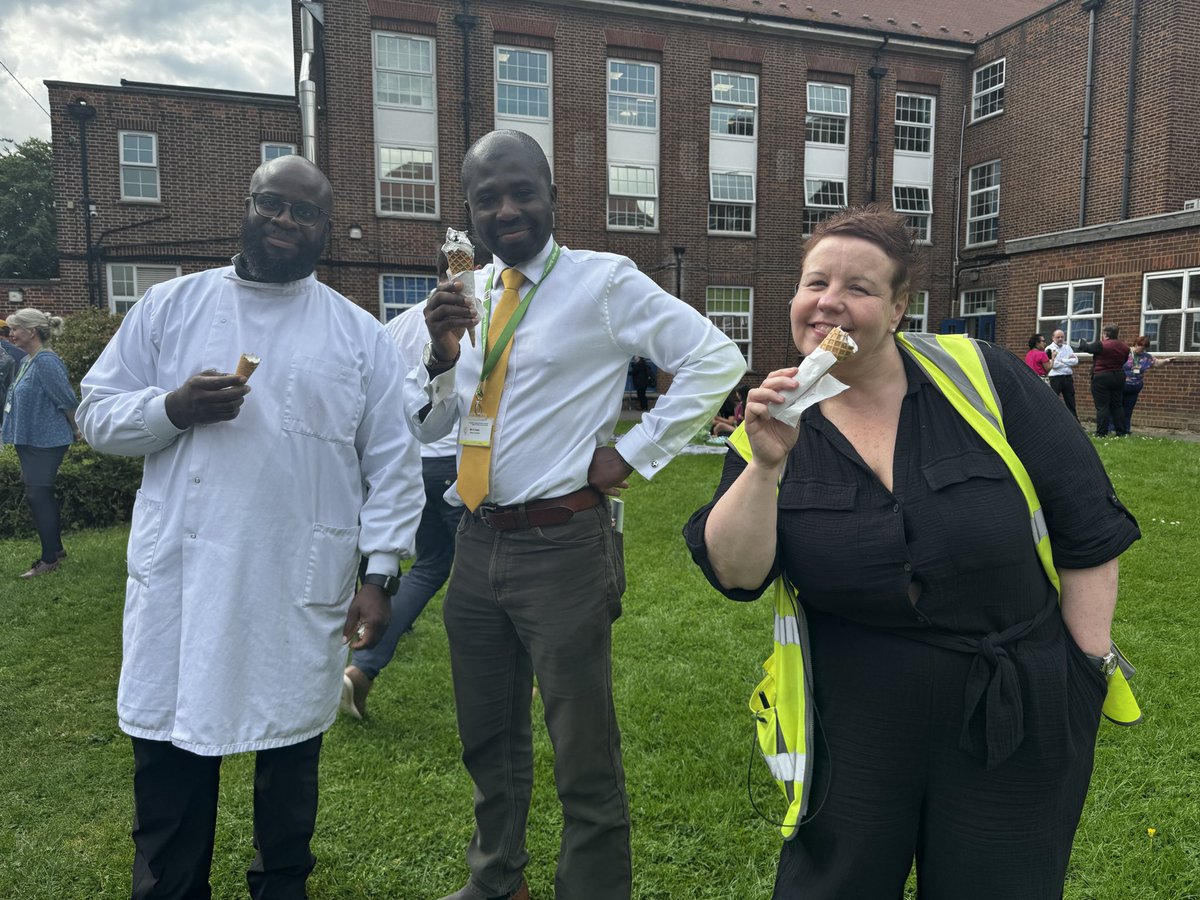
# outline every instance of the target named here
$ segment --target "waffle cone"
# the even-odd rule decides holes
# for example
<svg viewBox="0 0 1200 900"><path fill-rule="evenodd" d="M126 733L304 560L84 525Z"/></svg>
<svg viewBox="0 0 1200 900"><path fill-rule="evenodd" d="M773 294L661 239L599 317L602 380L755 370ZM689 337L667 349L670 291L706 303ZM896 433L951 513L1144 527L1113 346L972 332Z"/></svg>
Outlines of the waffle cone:
<svg viewBox="0 0 1200 900"><path fill-rule="evenodd" d="M832 353L839 362L847 358L857 351L857 346L849 336L839 327L835 326L825 337L817 348Z"/></svg>
<svg viewBox="0 0 1200 900"><path fill-rule="evenodd" d="M242 353L237 365L235 374L242 377L249 378L257 368L261 361L259 357L252 354Z"/></svg>
<svg viewBox="0 0 1200 900"><path fill-rule="evenodd" d="M474 266L474 257L472 252L456 249L447 253L448 269L448 273L452 276L465 272L472 271Z"/></svg>

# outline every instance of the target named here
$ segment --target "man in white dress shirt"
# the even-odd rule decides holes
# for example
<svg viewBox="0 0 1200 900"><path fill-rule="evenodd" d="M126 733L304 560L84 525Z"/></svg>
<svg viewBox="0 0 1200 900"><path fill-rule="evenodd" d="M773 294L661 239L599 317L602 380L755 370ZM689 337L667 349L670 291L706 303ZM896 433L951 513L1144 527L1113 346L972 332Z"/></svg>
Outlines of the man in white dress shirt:
<svg viewBox="0 0 1200 900"><path fill-rule="evenodd" d="M474 278L476 295L485 299L481 321L457 284L442 284L425 307L430 339L423 366L409 371L405 400L409 423L423 441L456 431L460 442L458 479L446 498L469 509L460 526L453 570L444 605L464 762L474 782L476 829L467 851L470 881L444 900L527 899L525 832L532 784L531 689L535 673L556 755L555 778L564 818L555 888L556 900L628 900L631 890L629 815L611 681L611 625L620 613L625 581L621 537L615 530L605 495L618 493L633 469L650 479L702 428L745 371L745 361L735 345L695 309L667 293L624 256L560 248L551 236L557 191L545 157L535 140L517 131L485 134L467 153L461 177L474 233L495 256ZM621 411L628 361L641 355L675 376L671 388L613 448L606 445ZM491 391L480 378L506 343L510 346L497 409L488 414ZM508 327L487 328L497 304L513 310ZM491 454L487 465L472 470L469 460L481 446ZM475 346L462 338L478 323Z"/></svg>
<svg viewBox="0 0 1200 900"><path fill-rule="evenodd" d="M1075 394L1073 378L1073 372L1079 361L1078 356L1066 341L1063 330L1054 330L1052 337L1052 344L1048 349L1051 355L1052 365L1049 374L1049 384L1056 394L1060 395L1071 413L1078 419L1075 402Z"/></svg>
<svg viewBox="0 0 1200 900"><path fill-rule="evenodd" d="M101 451L146 458L131 529L118 712L121 728L132 737L134 753L133 899L208 897L221 757L256 750L254 793L254 860L246 874L251 897L302 900L315 859L309 848L317 810L317 774L321 737L337 717L346 643L365 648L383 636L400 560L411 552L423 496L416 444L401 420L403 370L395 347L375 318L314 278L314 267L330 230L331 185L315 166L298 156L268 161L254 173L246 202L241 252L229 267L189 275L152 287L136 305L83 381L78 420L87 441ZM252 391L244 377L229 374L243 351L260 356ZM354 589L359 553L369 558L363 587Z"/></svg>

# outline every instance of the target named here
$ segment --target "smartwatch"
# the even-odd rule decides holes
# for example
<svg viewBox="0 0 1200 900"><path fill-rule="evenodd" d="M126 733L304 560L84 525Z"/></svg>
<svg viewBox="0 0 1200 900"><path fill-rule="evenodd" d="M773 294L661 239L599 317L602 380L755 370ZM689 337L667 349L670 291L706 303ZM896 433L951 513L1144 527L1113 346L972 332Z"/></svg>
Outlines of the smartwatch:
<svg viewBox="0 0 1200 900"><path fill-rule="evenodd" d="M363 586L370 584L380 587L386 595L390 597L396 594L399 587L400 579L394 575L386 575L379 573L371 573L363 576L361 582Z"/></svg>

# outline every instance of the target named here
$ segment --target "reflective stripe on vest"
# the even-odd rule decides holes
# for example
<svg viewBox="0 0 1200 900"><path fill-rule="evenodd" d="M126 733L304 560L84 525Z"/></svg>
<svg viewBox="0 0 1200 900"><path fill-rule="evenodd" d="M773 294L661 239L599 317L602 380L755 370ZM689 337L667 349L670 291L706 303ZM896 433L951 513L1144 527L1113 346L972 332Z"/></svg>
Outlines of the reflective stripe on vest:
<svg viewBox="0 0 1200 900"><path fill-rule="evenodd" d="M1028 473L1016 453L1008 443L1003 425L1002 406L981 352L975 342L963 335L901 334L896 335L897 341L923 369L934 384L963 418L1001 458L1012 474L1026 501L1030 515L1031 535L1041 564L1056 592L1060 592L1060 583L1040 502Z"/></svg>
<svg viewBox="0 0 1200 900"><path fill-rule="evenodd" d="M813 718L807 714L812 702L807 627L804 615L785 580L780 576L773 585L774 625L774 651L763 665L765 676L750 697L749 706L755 720L759 751L788 804L779 830L785 839L793 838L809 806L812 765ZM753 454L743 424L739 425L727 442L747 462Z"/></svg>

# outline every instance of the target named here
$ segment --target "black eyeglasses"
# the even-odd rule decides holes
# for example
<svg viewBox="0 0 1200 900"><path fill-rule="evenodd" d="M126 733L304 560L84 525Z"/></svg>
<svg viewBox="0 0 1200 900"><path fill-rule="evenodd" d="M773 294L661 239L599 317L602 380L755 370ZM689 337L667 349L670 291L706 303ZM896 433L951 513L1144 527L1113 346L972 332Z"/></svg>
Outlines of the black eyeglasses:
<svg viewBox="0 0 1200 900"><path fill-rule="evenodd" d="M272 194L264 193L252 193L248 199L252 202L257 215L272 219L280 215L286 206L290 211L291 217L298 225L305 227L314 227L323 215L328 215L327 211L314 204L303 201L292 203L281 199Z"/></svg>

